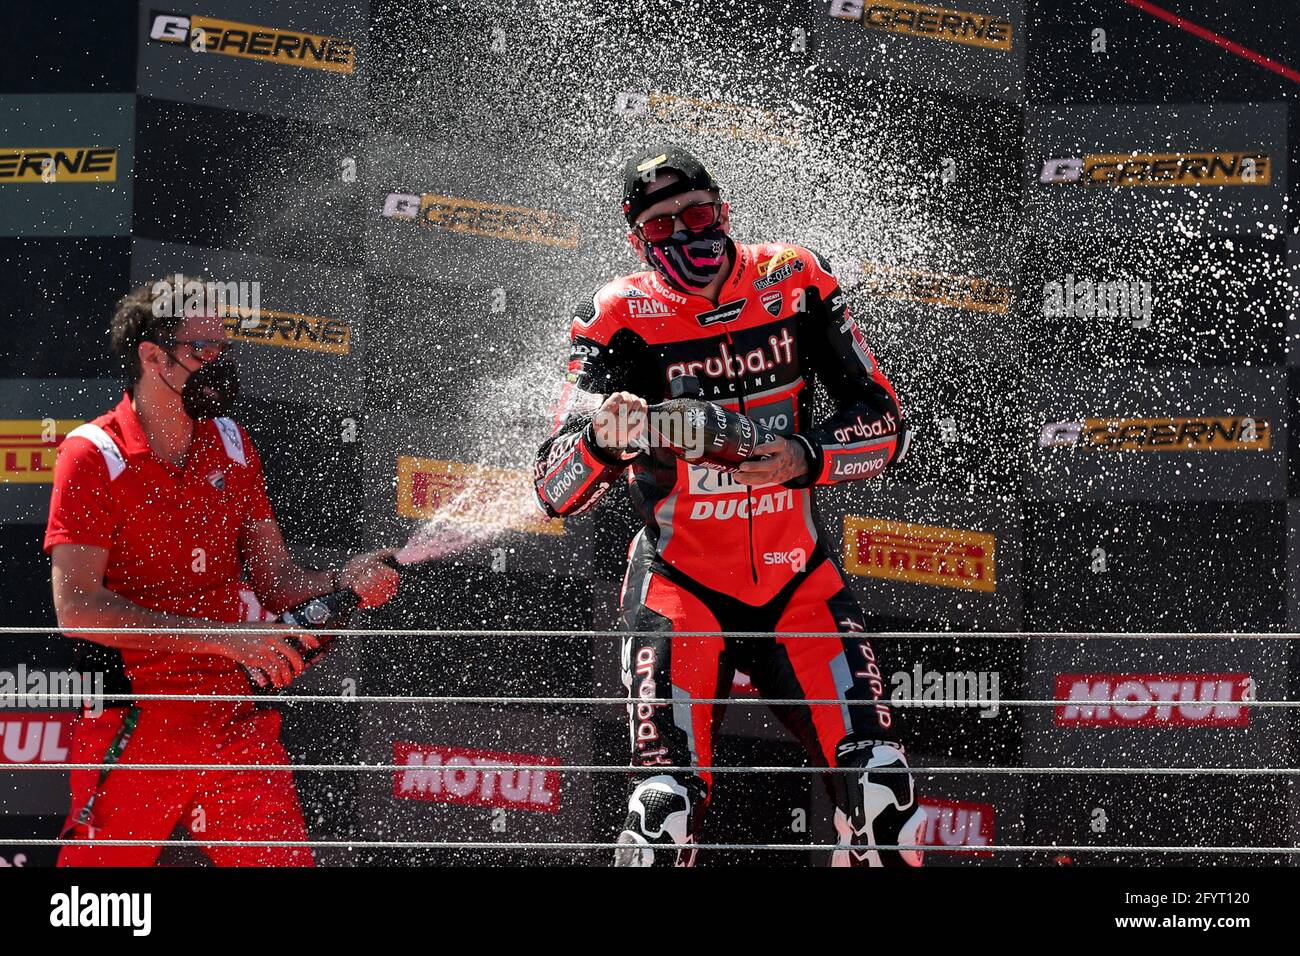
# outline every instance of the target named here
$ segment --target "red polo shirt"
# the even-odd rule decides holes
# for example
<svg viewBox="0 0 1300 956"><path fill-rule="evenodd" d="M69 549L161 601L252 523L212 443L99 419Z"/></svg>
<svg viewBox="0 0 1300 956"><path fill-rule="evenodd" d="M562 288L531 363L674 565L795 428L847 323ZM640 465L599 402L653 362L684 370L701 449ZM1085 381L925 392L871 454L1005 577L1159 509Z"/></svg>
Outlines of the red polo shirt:
<svg viewBox="0 0 1300 956"><path fill-rule="evenodd" d="M228 419L200 421L184 469L178 469L153 454L128 395L111 411L93 421L117 446L104 451L90 438L70 435L58 449L44 550L66 542L108 548L105 587L132 602L153 610L223 622L247 619L241 595L241 535L252 522L273 518L259 457L246 431ZM249 684L240 665L224 657L122 649L127 676L137 693L249 693Z"/></svg>

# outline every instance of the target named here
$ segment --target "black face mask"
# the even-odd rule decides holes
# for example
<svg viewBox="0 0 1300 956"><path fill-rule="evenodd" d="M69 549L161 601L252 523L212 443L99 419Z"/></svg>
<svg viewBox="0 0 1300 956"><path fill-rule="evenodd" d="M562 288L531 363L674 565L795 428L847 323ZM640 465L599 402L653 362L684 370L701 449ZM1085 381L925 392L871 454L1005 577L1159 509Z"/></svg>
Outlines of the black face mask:
<svg viewBox="0 0 1300 956"><path fill-rule="evenodd" d="M232 410L240 390L237 366L227 358L220 357L203 365L191 372L179 392L185 412L193 420L228 416ZM163 380L174 391L178 391Z"/></svg>
<svg viewBox="0 0 1300 956"><path fill-rule="evenodd" d="M681 229L668 239L648 246L651 265L673 285L685 291L701 289L709 285L721 270L732 241L720 227L716 225L698 233L690 233Z"/></svg>

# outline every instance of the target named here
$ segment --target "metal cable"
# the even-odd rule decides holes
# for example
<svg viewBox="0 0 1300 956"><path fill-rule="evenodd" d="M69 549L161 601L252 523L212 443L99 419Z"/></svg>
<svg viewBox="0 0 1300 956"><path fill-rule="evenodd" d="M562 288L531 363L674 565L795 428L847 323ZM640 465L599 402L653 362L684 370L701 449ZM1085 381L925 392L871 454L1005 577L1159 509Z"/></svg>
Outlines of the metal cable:
<svg viewBox="0 0 1300 956"><path fill-rule="evenodd" d="M149 847L193 845L217 847L309 848L352 849L407 849L462 850L477 849L558 851L627 849L630 845L609 842L567 843L420 841L326 840L310 841L208 840L95 840L73 839L5 838L4 844L15 846L122 846ZM1021 852L1079 853L1084 852L1117 853L1199 853L1289 855L1300 854L1300 847L1198 846L1092 846L1070 845L1002 845L944 846L909 844L862 844L851 848L859 852L871 849L897 851L917 850L928 852L971 853ZM720 844L688 844L689 849L716 850L750 850L812 852L831 852L850 848L838 845L810 844ZM676 844L645 847L652 850L677 850Z"/></svg>
<svg viewBox="0 0 1300 956"><path fill-rule="evenodd" d="M74 694L67 695L39 694L0 694L0 707L10 701L47 699L52 696L70 697L78 701L93 701L244 702L289 701L307 703L378 703L524 705L618 705L641 704L664 706L677 704L762 706L874 706L885 704L902 709L983 709L993 706L1112 708L1137 706L1192 707L1240 707L1285 708L1300 707L1300 700L1227 700L1193 701L1144 699L1100 700L1082 699L1049 700L1045 699L988 699L968 698L939 701L914 698L869 700L859 699L730 697L726 698L555 697L375 695L249 694Z"/></svg>
<svg viewBox="0 0 1300 956"><path fill-rule="evenodd" d="M843 638L847 632L679 631L671 632L568 629L341 629L321 632L341 636L393 637L398 636L428 637L523 638L580 637L624 638L630 636L651 636L670 639L726 636L739 639L782 638ZM963 631L864 631L855 633L865 637L886 640L930 639L1011 640L1173 640L1292 640L1300 638L1300 633L1286 632L1025 632ZM67 630L75 634L117 634L121 633L202 635L236 630L214 622L213 626L198 628L167 628L80 627L68 629L46 626L0 626L0 635L62 634ZM241 626L237 630L242 634L289 634L283 626L255 628Z"/></svg>
<svg viewBox="0 0 1300 956"><path fill-rule="evenodd" d="M142 764L114 763L111 770L167 771L364 772L422 772L519 771L532 770L579 773L677 773L681 772L807 774L861 774L863 767L785 766L654 766L537 764L453 764L433 765L411 764L239 764L158 763ZM895 773L930 776L943 775L1083 775L1300 776L1300 768L1280 767L1209 768L1187 767L1040 767L970 766L920 767L879 767L870 769L872 773ZM20 763L0 765L0 773L31 771L64 772L104 769L101 763L49 763Z"/></svg>

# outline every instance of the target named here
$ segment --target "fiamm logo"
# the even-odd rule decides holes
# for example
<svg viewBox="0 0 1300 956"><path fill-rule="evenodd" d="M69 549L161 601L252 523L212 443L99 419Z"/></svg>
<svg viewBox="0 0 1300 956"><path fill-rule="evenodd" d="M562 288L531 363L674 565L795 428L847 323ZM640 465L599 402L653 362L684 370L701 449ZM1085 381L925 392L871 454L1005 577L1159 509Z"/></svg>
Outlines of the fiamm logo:
<svg viewBox="0 0 1300 956"><path fill-rule="evenodd" d="M44 419L45 420L0 420L0 484L52 484L57 449L69 432L81 424L83 420Z"/></svg>
<svg viewBox="0 0 1300 956"><path fill-rule="evenodd" d="M992 592L996 590L995 535L987 533L846 515L844 521L844 566L850 574L918 584Z"/></svg>
<svg viewBox="0 0 1300 956"><path fill-rule="evenodd" d="M212 53L349 74L354 71L355 47L351 40L199 16L191 16L151 11L149 41L187 48L196 53Z"/></svg>
<svg viewBox="0 0 1300 956"><path fill-rule="evenodd" d="M1039 177L1040 183L1081 183L1086 186L1137 187L1193 187L1209 185L1267 185L1271 179L1271 161L1267 154L1248 152L1210 152L1143 154L1134 152L1127 154L1102 154L1044 160Z"/></svg>
<svg viewBox="0 0 1300 956"><path fill-rule="evenodd" d="M992 49L1011 51L1013 42L1011 21L1005 17L889 0L870 2L863 0L832 0L829 13L833 18L859 21L868 29L891 32Z"/></svg>
<svg viewBox="0 0 1300 956"><path fill-rule="evenodd" d="M434 194L414 194L390 193L386 199L383 213L386 218L417 220L428 226L442 230L574 249L578 242L578 224L549 210L512 206Z"/></svg>
<svg viewBox="0 0 1300 956"><path fill-rule="evenodd" d="M0 183L61 183L112 182L117 180L117 149L112 147L49 147L45 148L19 148L0 151Z"/></svg>
<svg viewBox="0 0 1300 956"><path fill-rule="evenodd" d="M255 318L242 318L237 315L229 315L224 318L224 323L231 341L270 345L340 355L350 354L350 325L340 320L265 309L261 309Z"/></svg>
<svg viewBox="0 0 1300 956"><path fill-rule="evenodd" d="M862 290L883 297L975 311L1006 313L1009 306L1010 288L982 278L929 272L865 261L862 270L867 277Z"/></svg>

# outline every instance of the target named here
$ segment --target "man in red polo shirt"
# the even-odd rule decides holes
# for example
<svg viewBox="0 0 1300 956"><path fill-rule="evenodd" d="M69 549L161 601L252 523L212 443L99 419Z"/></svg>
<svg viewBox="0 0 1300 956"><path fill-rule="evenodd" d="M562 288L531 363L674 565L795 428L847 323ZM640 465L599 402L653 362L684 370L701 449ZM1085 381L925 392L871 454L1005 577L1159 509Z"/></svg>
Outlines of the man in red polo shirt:
<svg viewBox="0 0 1300 956"><path fill-rule="evenodd" d="M52 557L53 595L59 624L68 636L90 640L81 667L106 672L106 689L138 694L247 695L251 687L243 666L264 670L278 688L287 685L305 666L290 637L312 650L318 643L310 634L255 635L246 630L267 627L262 607L276 613L338 588L353 588L365 607L385 603L396 592L397 573L382 563L385 552L355 556L337 571L312 571L294 564L268 500L260 460L247 432L227 416L239 386L219 310L201 304L187 315L179 307L187 280L179 278L138 288L120 302L112 322L111 343L126 362L129 385L118 406L71 432L59 450L44 548ZM198 840L300 841L306 838L303 815L290 771L135 771L124 768L137 763L286 765L290 760L279 739L280 714L245 702L139 701L81 717L74 730L70 761L103 764L105 769L71 773L72 809L65 832L68 837L110 840L165 840L183 822ZM64 846L59 865L151 866L161 846ZM306 847L204 847L217 865L313 865ZM203 635L175 634L174 629L208 627L218 621L222 628ZM84 635L81 628L122 627L132 631Z"/></svg>

